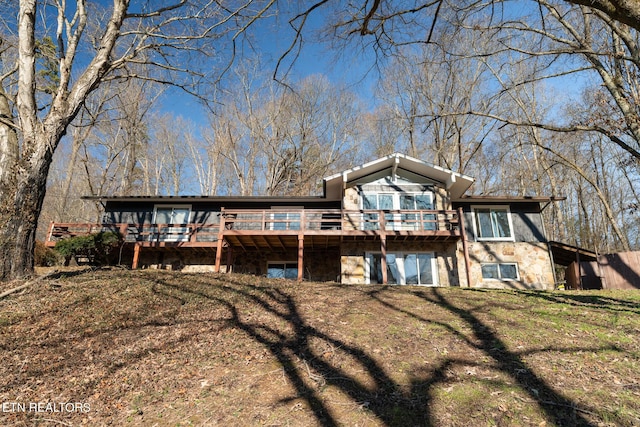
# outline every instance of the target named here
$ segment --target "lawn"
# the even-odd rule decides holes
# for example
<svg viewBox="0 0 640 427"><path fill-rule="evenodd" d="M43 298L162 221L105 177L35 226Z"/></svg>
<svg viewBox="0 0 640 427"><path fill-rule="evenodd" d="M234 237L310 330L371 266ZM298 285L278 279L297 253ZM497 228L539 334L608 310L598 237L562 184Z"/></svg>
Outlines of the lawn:
<svg viewBox="0 0 640 427"><path fill-rule="evenodd" d="M640 426L640 291L514 291L351 285L275 280L236 274L185 274L178 272L113 270L63 272L0 300L0 425L33 426L120 425L171 426L206 425L289 426L556 426ZM15 284L0 285L0 292Z"/></svg>

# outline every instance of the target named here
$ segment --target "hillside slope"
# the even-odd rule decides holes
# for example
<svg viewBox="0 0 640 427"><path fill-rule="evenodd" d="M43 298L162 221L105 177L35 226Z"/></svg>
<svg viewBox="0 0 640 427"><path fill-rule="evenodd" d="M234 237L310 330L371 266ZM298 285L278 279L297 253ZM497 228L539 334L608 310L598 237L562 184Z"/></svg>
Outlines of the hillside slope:
<svg viewBox="0 0 640 427"><path fill-rule="evenodd" d="M61 274L0 301L0 404L0 425L248 425L449 426L640 425L640 292L530 292L409 287L356 286L331 283L299 283L238 275L189 274L155 271L104 270Z"/></svg>

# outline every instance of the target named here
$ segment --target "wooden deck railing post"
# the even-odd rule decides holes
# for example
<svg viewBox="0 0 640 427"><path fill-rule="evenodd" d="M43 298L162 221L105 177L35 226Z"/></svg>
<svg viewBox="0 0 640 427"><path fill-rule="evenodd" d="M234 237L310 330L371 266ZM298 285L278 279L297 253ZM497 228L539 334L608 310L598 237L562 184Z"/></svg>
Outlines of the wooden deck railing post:
<svg viewBox="0 0 640 427"><path fill-rule="evenodd" d="M47 241L52 241L52 237L54 226L55 223L52 221L50 221L49 228L47 234Z"/></svg>

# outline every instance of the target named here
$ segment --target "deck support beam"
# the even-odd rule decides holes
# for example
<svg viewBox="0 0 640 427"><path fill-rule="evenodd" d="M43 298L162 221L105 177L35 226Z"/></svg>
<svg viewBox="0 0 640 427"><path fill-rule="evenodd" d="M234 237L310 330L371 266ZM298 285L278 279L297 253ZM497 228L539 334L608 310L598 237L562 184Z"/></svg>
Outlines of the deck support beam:
<svg viewBox="0 0 640 427"><path fill-rule="evenodd" d="M463 212L463 208L458 208L457 212L458 214L458 226L460 230L461 237L463 249L463 253L465 265L465 270L467 283L467 287L472 287L471 278L471 272L469 252Z"/></svg>
<svg viewBox="0 0 640 427"><path fill-rule="evenodd" d="M230 273L233 260L233 248L232 246L228 246L227 249L227 253L226 268L225 272L228 273Z"/></svg>
<svg viewBox="0 0 640 427"><path fill-rule="evenodd" d="M135 244L134 245L134 251L132 265L132 269L137 269L138 267L140 251L141 251L141 245L137 243Z"/></svg>
<svg viewBox="0 0 640 427"><path fill-rule="evenodd" d="M385 233L380 235L381 247L381 261L382 279L382 283L386 285L388 283L387 270L387 262L386 258L387 252L386 241L386 237Z"/></svg>
<svg viewBox="0 0 640 427"><path fill-rule="evenodd" d="M298 272L297 279L299 282L303 280L304 274L304 235L299 233L298 238L298 261L297 259Z"/></svg>
<svg viewBox="0 0 640 427"><path fill-rule="evenodd" d="M219 230L216 245L216 254L214 270L215 273L219 273L220 269L222 253L224 238L225 222L225 218L224 207L220 213L220 217Z"/></svg>

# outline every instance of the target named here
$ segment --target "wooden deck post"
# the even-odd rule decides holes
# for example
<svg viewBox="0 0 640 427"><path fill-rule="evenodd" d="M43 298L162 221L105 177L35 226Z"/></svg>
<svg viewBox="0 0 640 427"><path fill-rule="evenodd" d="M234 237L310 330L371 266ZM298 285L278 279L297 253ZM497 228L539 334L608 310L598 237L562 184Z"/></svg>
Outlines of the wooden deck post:
<svg viewBox="0 0 640 427"><path fill-rule="evenodd" d="M460 231L462 240L463 250L465 265L467 283L467 287L472 287L471 279L470 266L470 260L466 232L465 225L462 208L457 208L458 218L458 226L460 227Z"/></svg>
<svg viewBox="0 0 640 427"><path fill-rule="evenodd" d="M47 234L47 240L48 242L52 241L52 235L54 227L54 223L55 222L51 221L50 222Z"/></svg>
<svg viewBox="0 0 640 427"><path fill-rule="evenodd" d="M229 246L227 248L226 271L225 269L226 274L231 272L231 267L233 260L233 247Z"/></svg>
<svg viewBox="0 0 640 427"><path fill-rule="evenodd" d="M298 235L298 274L297 279L300 283L303 279L304 275L304 233L303 235L302 233Z"/></svg>
<svg viewBox="0 0 640 427"><path fill-rule="evenodd" d="M135 243L134 246L134 252L133 256L132 269L136 269L138 268L139 258L141 247L142 246L138 243Z"/></svg>
<svg viewBox="0 0 640 427"><path fill-rule="evenodd" d="M387 266L386 253L387 255L386 240L386 235L382 234L381 235L381 260L382 280L383 284L387 284L388 283Z"/></svg>
<svg viewBox="0 0 640 427"><path fill-rule="evenodd" d="M219 274L220 270L221 260L224 238L225 220L224 213L224 209L222 209L220 215L219 227L218 238L216 248L216 254L214 272Z"/></svg>

